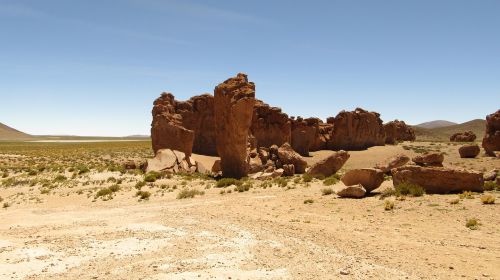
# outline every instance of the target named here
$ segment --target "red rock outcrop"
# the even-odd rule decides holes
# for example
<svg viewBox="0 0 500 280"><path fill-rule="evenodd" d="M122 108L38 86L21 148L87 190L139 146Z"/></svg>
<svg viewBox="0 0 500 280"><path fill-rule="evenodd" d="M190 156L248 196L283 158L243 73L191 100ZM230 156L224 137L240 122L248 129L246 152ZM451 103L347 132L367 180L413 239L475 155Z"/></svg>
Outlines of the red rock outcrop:
<svg viewBox="0 0 500 280"><path fill-rule="evenodd" d="M415 141L416 138L414 129L406 124L404 121L395 120L384 124L384 129L386 134L386 138L385 143L388 144L395 144L400 141Z"/></svg>
<svg viewBox="0 0 500 280"><path fill-rule="evenodd" d="M153 118L151 131L152 145L155 154L158 150L167 148L183 152L189 155L191 154L194 140L194 131L185 128L182 124L182 116L176 113L176 102L173 95L169 93L163 93L159 98L155 100L152 112Z"/></svg>
<svg viewBox="0 0 500 280"><path fill-rule="evenodd" d="M359 184L363 186L367 193L378 188L383 183L384 179L384 173L382 170L373 168L364 168L362 169L353 169L347 172L342 176L341 181L347 186L357 185Z"/></svg>
<svg viewBox="0 0 500 280"><path fill-rule="evenodd" d="M376 164L375 168L382 170L382 172L387 173L389 173L393 168L397 168L405 165L410 161L409 157L403 154L399 154L392 157L385 161L386 162Z"/></svg>
<svg viewBox="0 0 500 280"><path fill-rule="evenodd" d="M467 132L456 133L451 136L450 137L450 141L453 142L471 142L475 141L476 137L476 135L471 131L465 131Z"/></svg>
<svg viewBox="0 0 500 280"><path fill-rule="evenodd" d="M482 146L485 150L486 154L491 156L495 156L495 151L500 151L500 110L497 110L495 113L491 114L486 117L487 124L486 125L486 131L482 142Z"/></svg>
<svg viewBox="0 0 500 280"><path fill-rule="evenodd" d="M287 114L283 113L280 108L275 107L271 107L259 100L257 100L254 107L253 112L252 124L250 129L257 142L257 147L268 147L274 144L280 146L286 142L291 143L291 122Z"/></svg>
<svg viewBox="0 0 500 280"><path fill-rule="evenodd" d="M205 167L200 163L193 160L187 155L185 153L169 149L159 149L154 158L148 159L146 163L143 167L145 172L149 172L154 171L158 172L175 173L188 173L193 172L206 173Z"/></svg>
<svg viewBox="0 0 500 280"><path fill-rule="evenodd" d="M321 175L327 177L332 175L339 171L350 157L349 153L345 151L339 151L320 161L314 164L307 170L307 174L314 176Z"/></svg>
<svg viewBox="0 0 500 280"><path fill-rule="evenodd" d="M483 178L483 173L471 171L456 170L452 169L431 167L407 166L398 168L392 170L393 182L394 186L398 186L400 184L405 182L418 185L424 188L427 193L444 193L468 191L482 192L484 183Z"/></svg>
<svg viewBox="0 0 500 280"><path fill-rule="evenodd" d="M255 102L255 87L254 83L248 81L247 75L240 73L235 77L231 78L220 84L214 89L214 106L215 122L216 144L218 154L221 158L221 167L223 176L237 178L245 177L248 172L247 167L247 148L248 136L252 122L253 110Z"/></svg>
<svg viewBox="0 0 500 280"><path fill-rule="evenodd" d="M444 155L443 153L433 152L429 152L431 153L426 153L422 155L415 156L412 160L414 163L420 166L429 166L440 167L444 166L442 164L444 160Z"/></svg>
<svg viewBox="0 0 500 280"><path fill-rule="evenodd" d="M333 123L333 129L331 141L328 144L328 148L334 150L362 150L374 146L383 146L385 143L385 133L382 121L379 114L375 112L369 112L358 107L356 110L351 112L343 111L338 114L334 119L330 119L330 122Z"/></svg>

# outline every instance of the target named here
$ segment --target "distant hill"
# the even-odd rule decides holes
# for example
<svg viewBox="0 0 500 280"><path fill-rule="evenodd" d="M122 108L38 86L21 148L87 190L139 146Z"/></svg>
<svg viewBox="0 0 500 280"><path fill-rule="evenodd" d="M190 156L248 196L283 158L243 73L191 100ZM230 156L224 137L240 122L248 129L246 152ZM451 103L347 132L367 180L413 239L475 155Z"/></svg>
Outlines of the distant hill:
<svg viewBox="0 0 500 280"><path fill-rule="evenodd" d="M448 141L450 136L455 133L460 132L469 131L473 131L477 137L476 141L480 141L484 135L486 126L486 121L482 119L476 119L461 124L449 125L447 126L428 129L429 128L423 128L419 126L413 126L416 136L417 140L424 141Z"/></svg>
<svg viewBox="0 0 500 280"><path fill-rule="evenodd" d="M2 123L0 123L0 140L22 140L29 139L33 138L33 136L17 130L6 125Z"/></svg>
<svg viewBox="0 0 500 280"><path fill-rule="evenodd" d="M434 120L436 121L432 121L426 122L416 125L418 127L430 129L444 127L456 125L458 124L456 123L444 120Z"/></svg>

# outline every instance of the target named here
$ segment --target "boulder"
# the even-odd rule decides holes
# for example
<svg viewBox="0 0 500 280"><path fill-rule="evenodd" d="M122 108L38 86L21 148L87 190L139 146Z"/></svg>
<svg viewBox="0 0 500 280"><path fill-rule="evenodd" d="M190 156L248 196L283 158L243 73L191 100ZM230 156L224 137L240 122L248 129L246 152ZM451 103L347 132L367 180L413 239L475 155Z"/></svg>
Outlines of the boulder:
<svg viewBox="0 0 500 280"><path fill-rule="evenodd" d="M264 170L265 166L262 163L261 159L258 157L257 156L253 157L250 156L248 159L248 173L253 174L251 173L256 173Z"/></svg>
<svg viewBox="0 0 500 280"><path fill-rule="evenodd" d="M378 188L383 183L384 179L384 173L382 170L373 168L364 168L362 169L354 169L349 171L342 176L341 181L347 186L358 185L362 185L366 191L366 192L370 192Z"/></svg>
<svg viewBox="0 0 500 280"><path fill-rule="evenodd" d="M456 133L451 136L450 137L450 141L453 142L471 142L475 141L476 137L476 135L471 131L464 131L466 132L462 132Z"/></svg>
<svg viewBox="0 0 500 280"><path fill-rule="evenodd" d="M475 158L480 152L480 148L479 146L474 144L475 145L465 145L460 147L459 149L459 153L461 158Z"/></svg>
<svg viewBox="0 0 500 280"><path fill-rule="evenodd" d="M337 152L322 160L314 164L308 169L307 174L314 176L318 175L322 175L326 177L330 176L334 174L343 167L343 166L350 157L349 153L341 150L342 151Z"/></svg>
<svg viewBox="0 0 500 280"><path fill-rule="evenodd" d="M247 176L247 148L248 136L252 121L254 102L255 104L255 85L248 81L247 75L239 73L236 77L231 78L220 84L215 88L214 93L215 98L214 104L216 142L217 151L221 159L221 169L225 177L241 178Z"/></svg>
<svg viewBox="0 0 500 280"><path fill-rule="evenodd" d="M290 145L291 144L285 143L280 147L279 147L277 152L280 163L284 165L290 164L294 165L295 173L300 174L304 173L307 166L307 162L303 159L301 155L294 151Z"/></svg>
<svg viewBox="0 0 500 280"><path fill-rule="evenodd" d="M284 173L284 170L282 169L275 169L277 170L269 171L264 171L260 172L250 175L250 178L257 180L264 180L282 177Z"/></svg>
<svg viewBox="0 0 500 280"><path fill-rule="evenodd" d="M366 192L366 191L362 185L358 184L358 185L345 186L340 190L335 193L340 197L347 198L361 198L365 196Z"/></svg>
<svg viewBox="0 0 500 280"><path fill-rule="evenodd" d="M445 168L410 166L404 166L392 170L393 182L394 186L397 186L402 183L406 182L418 185L424 188L427 193L448 193L468 191L480 192L483 191L483 174L479 172L459 170Z"/></svg>
<svg viewBox="0 0 500 280"><path fill-rule="evenodd" d="M486 154L490 156L495 156L495 151L500 151L500 110L495 111L497 112L491 114L486 117L487 124L486 125L486 131L482 141L482 146L485 150Z"/></svg>
<svg viewBox="0 0 500 280"><path fill-rule="evenodd" d="M395 120L384 124L384 130L386 134L385 144L395 144L400 141L415 141L416 139L415 132L412 127L408 126L404 121Z"/></svg>
<svg viewBox="0 0 500 280"><path fill-rule="evenodd" d="M390 158L384 162L376 165L375 168L382 170L382 172L387 173L391 171L391 169L403 166L407 164L410 160L411 159L407 156L403 154L400 154Z"/></svg>
<svg viewBox="0 0 500 280"><path fill-rule="evenodd" d="M338 114L334 119L329 119L333 126L332 138L328 144L328 148L334 150L363 150L369 147L376 146L383 146L385 143L385 131L379 114L374 112L369 112L358 107L356 110L351 112L343 111Z"/></svg>
<svg viewBox="0 0 500 280"><path fill-rule="evenodd" d="M497 179L498 169L493 169L485 173L483 177L484 179L484 181L495 181L496 177Z"/></svg>
<svg viewBox="0 0 500 280"><path fill-rule="evenodd" d="M154 158L148 159L146 163L143 168L146 173L153 171L159 172L174 173L185 173L198 172L203 173L207 170L199 163L193 160L186 154L182 152L169 149L159 149Z"/></svg>
<svg viewBox="0 0 500 280"><path fill-rule="evenodd" d="M412 160L414 163L420 166L430 166L441 167L444 160L444 153L432 152L428 153L414 157Z"/></svg>
<svg viewBox="0 0 500 280"><path fill-rule="evenodd" d="M286 142L291 143L291 122L287 114L283 113L280 108L275 107L271 107L258 99L254 105L252 121L252 124L250 129L257 142L257 147L268 147L274 144L280 146Z"/></svg>

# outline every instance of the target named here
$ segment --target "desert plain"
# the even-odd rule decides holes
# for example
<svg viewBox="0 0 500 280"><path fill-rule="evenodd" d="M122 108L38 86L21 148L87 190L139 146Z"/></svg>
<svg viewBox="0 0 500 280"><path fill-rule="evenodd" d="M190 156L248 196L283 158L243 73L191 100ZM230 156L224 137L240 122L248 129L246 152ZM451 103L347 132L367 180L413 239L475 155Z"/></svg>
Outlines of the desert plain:
<svg viewBox="0 0 500 280"><path fill-rule="evenodd" d="M495 187L483 193L425 194L420 196L398 195L388 191L394 187L390 176L371 194L361 199L340 199L335 193L342 184L335 177L313 178L302 175L265 180L244 179L222 184L210 177L200 174L183 174L148 176L138 166L125 168L127 162L154 157L150 141L125 142L62 143L4 142L0 145L0 206L0 279L500 279L500 192ZM493 157L461 158L458 153L459 143L418 141L371 147L363 151L350 151L350 158L337 174L341 175L351 169L371 167L397 154L404 154L410 157L429 151L438 151L445 154L444 167L459 168L484 172L500 167L500 161ZM330 151L317 151L304 158L310 165L336 152ZM192 154L195 160L209 167L219 158ZM493 196L498 203L484 204L481 199L485 195Z"/></svg>

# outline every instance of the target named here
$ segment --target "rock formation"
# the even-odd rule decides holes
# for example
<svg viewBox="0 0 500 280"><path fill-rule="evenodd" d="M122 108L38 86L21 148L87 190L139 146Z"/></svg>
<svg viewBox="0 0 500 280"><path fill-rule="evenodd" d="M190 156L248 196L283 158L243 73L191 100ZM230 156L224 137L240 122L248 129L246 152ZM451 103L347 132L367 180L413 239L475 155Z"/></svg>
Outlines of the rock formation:
<svg viewBox="0 0 500 280"><path fill-rule="evenodd" d="M384 179L384 172L381 170L373 168L364 168L362 169L354 169L347 172L342 176L341 181L347 186L351 186L360 184L368 193L378 188L383 183Z"/></svg>
<svg viewBox="0 0 500 280"><path fill-rule="evenodd" d="M307 174L314 176L321 175L327 177L332 175L339 171L346 162L350 157L349 153L345 151L339 151L320 161L311 166L307 171Z"/></svg>
<svg viewBox="0 0 500 280"><path fill-rule="evenodd" d="M253 112L252 124L250 129L257 142L257 147L268 147L274 144L280 146L286 142L291 143L291 122L287 114L283 113L280 108L275 107L271 107L259 100L257 100L254 107Z"/></svg>
<svg viewBox="0 0 500 280"><path fill-rule="evenodd" d="M393 180L394 187L405 182L418 185L424 188L427 193L447 193L469 191L482 192L484 183L483 178L483 174L479 172L456 170L444 168L411 166L397 168L392 170Z"/></svg>
<svg viewBox="0 0 500 280"><path fill-rule="evenodd" d="M400 141L415 141L416 137L415 138L415 133L412 127L408 126L404 121L395 120L385 124L384 129L386 134L386 138L385 143L388 144L395 144Z"/></svg>
<svg viewBox="0 0 500 280"><path fill-rule="evenodd" d="M330 119L333 124L333 129L332 138L328 146L329 149L338 150L362 150L372 146L383 146L385 143L385 134L383 125L379 114L374 112L369 112L358 107L354 112L341 111L334 119Z"/></svg>
<svg viewBox="0 0 500 280"><path fill-rule="evenodd" d="M459 153L461 158L475 158L480 152L480 148L478 145L474 144L475 145L465 145L459 148Z"/></svg>
<svg viewBox="0 0 500 280"><path fill-rule="evenodd" d="M231 78L220 84L215 88L214 93L215 98L214 103L216 143L218 154L221 158L221 167L223 176L227 177L240 178L247 175L247 146L248 136L252 122L253 110L255 102L255 86L252 82L248 82L247 75L239 73L236 77Z"/></svg>
<svg viewBox="0 0 500 280"><path fill-rule="evenodd" d="M451 136L450 137L450 141L453 142L471 142L475 141L476 137L476 135L471 131L468 131L464 132L456 133Z"/></svg>
<svg viewBox="0 0 500 280"><path fill-rule="evenodd" d="M176 102L173 95L169 93L164 93L154 102L154 106L152 112L153 118L151 132L152 142L152 146L155 153L160 149L167 148L180 151L189 155L191 154L194 140L194 131L185 128L182 124L182 116L176 113Z"/></svg>
<svg viewBox="0 0 500 280"><path fill-rule="evenodd" d="M307 163L298 153L294 151L290 145L291 144L285 143L278 149L278 156L280 161L282 165L290 164L294 165L295 173L300 174L304 173L306 169L307 165Z"/></svg>
<svg viewBox="0 0 500 280"><path fill-rule="evenodd" d="M495 151L500 151L500 110L495 111L497 112L491 114L486 117L487 124L486 125L486 131L484 137L482 141L482 146L485 150L486 154L491 156L495 156Z"/></svg>
<svg viewBox="0 0 500 280"><path fill-rule="evenodd" d="M339 197L350 198L362 198L365 196L366 192L366 191L362 185L358 184L359 185L355 185L342 187L342 189L337 192L337 194Z"/></svg>

